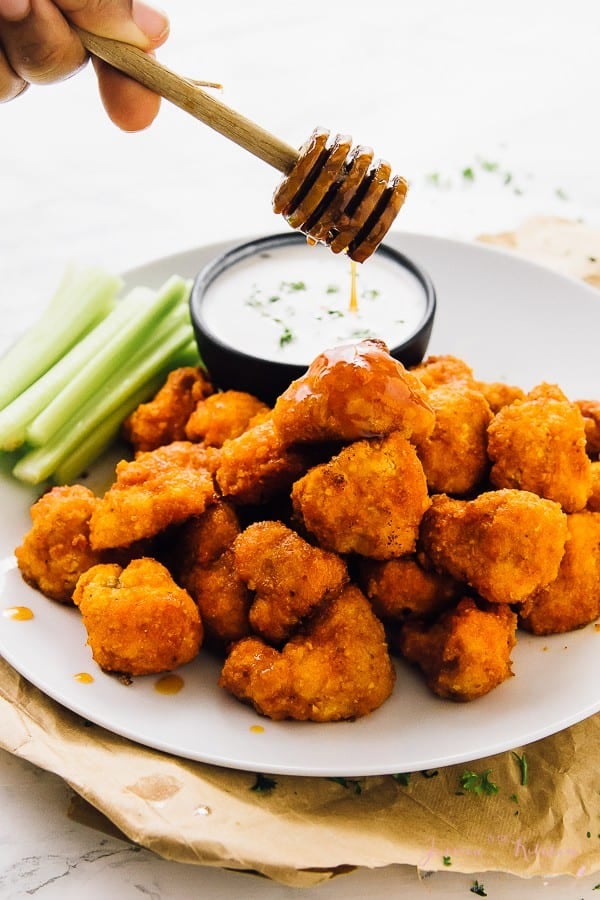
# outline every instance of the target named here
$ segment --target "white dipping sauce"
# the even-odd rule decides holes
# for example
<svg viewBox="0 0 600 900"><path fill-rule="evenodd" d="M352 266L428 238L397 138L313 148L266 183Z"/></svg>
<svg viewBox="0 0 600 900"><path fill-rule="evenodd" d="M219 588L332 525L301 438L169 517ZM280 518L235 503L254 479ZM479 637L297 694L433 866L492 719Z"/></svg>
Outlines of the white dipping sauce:
<svg viewBox="0 0 600 900"><path fill-rule="evenodd" d="M357 265L356 284L358 311L351 311L351 262L346 256L336 256L323 245L311 246L300 243L275 248L240 261L219 274L206 290L203 306L205 323L215 337L223 343L243 352L264 359L307 366L324 349L373 337L382 338L391 349L401 344L421 327L426 307L425 291L417 277L392 259L377 253L364 265Z"/></svg>

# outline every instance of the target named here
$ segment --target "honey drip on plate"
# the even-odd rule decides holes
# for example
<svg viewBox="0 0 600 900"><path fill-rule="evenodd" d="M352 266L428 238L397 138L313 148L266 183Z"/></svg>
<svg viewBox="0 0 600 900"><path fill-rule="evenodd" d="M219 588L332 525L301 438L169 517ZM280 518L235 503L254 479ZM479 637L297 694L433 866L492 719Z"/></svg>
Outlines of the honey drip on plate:
<svg viewBox="0 0 600 900"><path fill-rule="evenodd" d="M2 612L3 616L18 621L24 621L34 619L34 613L30 608L23 606L6 607Z"/></svg>
<svg viewBox="0 0 600 900"><path fill-rule="evenodd" d="M170 674L162 677L155 683L154 687L157 692L163 694L172 695L177 693L184 687L184 681L179 675Z"/></svg>
<svg viewBox="0 0 600 900"><path fill-rule="evenodd" d="M84 684L88 684L94 682L94 677L90 673L86 672L81 672L74 675L74 679L79 682Z"/></svg>
<svg viewBox="0 0 600 900"><path fill-rule="evenodd" d="M249 730L254 733L264 733L265 729L262 725L252 725Z"/></svg>
<svg viewBox="0 0 600 900"><path fill-rule="evenodd" d="M357 264L354 260L350 260L350 296L349 311L354 313L358 312L357 280Z"/></svg>

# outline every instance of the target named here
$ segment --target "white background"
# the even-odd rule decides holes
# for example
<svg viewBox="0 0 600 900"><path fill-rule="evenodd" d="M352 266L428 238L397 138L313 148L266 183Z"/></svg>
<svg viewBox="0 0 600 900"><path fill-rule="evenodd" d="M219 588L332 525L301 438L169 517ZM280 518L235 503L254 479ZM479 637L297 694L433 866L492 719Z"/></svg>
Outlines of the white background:
<svg viewBox="0 0 600 900"><path fill-rule="evenodd" d="M202 4L173 0L166 5L173 32L158 57L183 75L223 82L222 100L295 147L319 124L371 145L411 182L409 197L395 228L465 238L518 226L529 214L558 215L600 225L598 108L600 88L600 4L595 0L486 2L482 0L436 0L290 4L277 0ZM280 174L175 108L164 104L156 124L139 135L121 134L103 115L90 68L62 85L34 89L0 109L0 345L5 344L40 312L69 261L99 262L117 271L207 242L286 228L271 212L271 196ZM69 790L62 782L5 754L0 757L0 897L72 898L137 897L177 900L194 896L271 900L295 896L300 892L246 876L169 863L68 820ZM301 894L304 898L469 897L474 877L445 872L420 880L412 870L393 867L380 872L362 871ZM526 881L485 873L478 876L490 898L593 898L600 877Z"/></svg>

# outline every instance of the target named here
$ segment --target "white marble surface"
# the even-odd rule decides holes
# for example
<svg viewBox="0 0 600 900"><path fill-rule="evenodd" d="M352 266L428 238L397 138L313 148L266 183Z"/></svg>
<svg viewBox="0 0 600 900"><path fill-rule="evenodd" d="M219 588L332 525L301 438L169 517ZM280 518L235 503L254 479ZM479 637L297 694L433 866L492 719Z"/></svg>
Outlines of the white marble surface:
<svg viewBox="0 0 600 900"><path fill-rule="evenodd" d="M600 7L596 0L549 0L545 3L422 0L418 3L350 0L343 4L306 2L295 7L275 0L225 0L211 5L169 0L173 34L159 56L187 76L224 82L223 100L291 144L299 146L316 124L349 133L387 158L411 181L410 195L396 228L470 239L481 232L514 227L530 214L569 216L600 225L599 139L597 132ZM164 106L154 127L139 135L122 134L103 117L90 70L61 85L35 89L0 110L0 346L38 314L69 261L99 262L117 271L212 240L280 230L284 225L271 214L270 199L279 174L175 108ZM193 896L271 900L297 895L299 891L253 877L172 863L73 821L67 815L72 791L60 780L4 753L0 755L0 898L138 898L177 900ZM360 871L301 894L306 897L467 897L476 877L491 898L593 898L600 876L524 881L488 872L475 876L446 872L423 878L404 866L378 871Z"/></svg>

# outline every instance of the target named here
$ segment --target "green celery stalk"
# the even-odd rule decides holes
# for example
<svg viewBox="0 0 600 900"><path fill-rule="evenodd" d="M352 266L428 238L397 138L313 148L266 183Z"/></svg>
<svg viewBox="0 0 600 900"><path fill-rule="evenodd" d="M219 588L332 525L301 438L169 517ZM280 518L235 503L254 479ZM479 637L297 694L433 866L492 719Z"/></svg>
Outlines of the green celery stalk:
<svg viewBox="0 0 600 900"><path fill-rule="evenodd" d="M187 288L183 279L171 278L168 283L151 297L146 298L146 288L136 289L143 291L142 300L138 308L118 332L93 357L89 358L74 378L64 385L60 392L35 418L26 428L26 440L35 445L40 445L51 439L52 435L59 430L87 399L102 389L103 384L116 372L127 369L130 358L169 312L179 303Z"/></svg>
<svg viewBox="0 0 600 900"><path fill-rule="evenodd" d="M80 443L73 453L65 458L53 474L53 481L57 484L66 484L70 483L80 476L115 440L119 433L122 422L137 406L150 398L159 388L163 379L159 376L140 389L103 421L101 425L89 434L85 440Z"/></svg>
<svg viewBox="0 0 600 900"><path fill-rule="evenodd" d="M167 370L149 382L104 421L101 426L94 431L56 468L51 479L57 484L71 483L102 455L118 436L122 422L138 405L150 399L164 383ZM170 361L169 369L190 365L198 365L200 360L195 340L191 340L175 354Z"/></svg>
<svg viewBox="0 0 600 900"><path fill-rule="evenodd" d="M36 484L48 478L77 448L96 429L102 426L104 421L159 375L164 379L176 353L191 342L194 332L184 309L176 308L153 332L149 341L144 343L133 355L123 368L115 372L95 394L89 396L86 402L45 443L26 452L13 467L13 475L21 481Z"/></svg>
<svg viewBox="0 0 600 900"><path fill-rule="evenodd" d="M131 355L133 349L160 318L179 301L189 288L183 279L174 276L157 292L141 287L134 288L118 303L112 312L79 342L49 370L0 412L0 449L14 450L27 439L34 443L42 442L90 395L99 388L113 370ZM51 431L27 434L28 426L43 411L53 405L54 422ZM72 409L64 408L64 398L55 406L59 396L67 389ZM42 425L47 426L49 418L45 416Z"/></svg>
<svg viewBox="0 0 600 900"><path fill-rule="evenodd" d="M79 339L109 313L123 282L120 278L95 267L82 268L71 266L66 271L48 305L39 318L6 352L0 359L0 409L5 407L62 357Z"/></svg>

